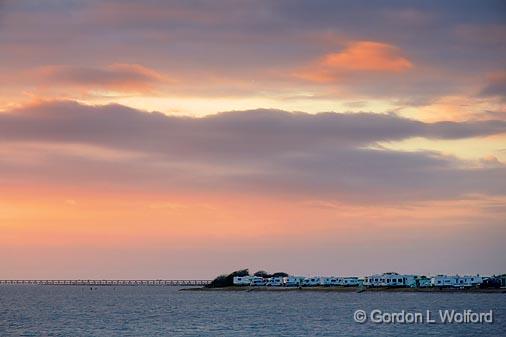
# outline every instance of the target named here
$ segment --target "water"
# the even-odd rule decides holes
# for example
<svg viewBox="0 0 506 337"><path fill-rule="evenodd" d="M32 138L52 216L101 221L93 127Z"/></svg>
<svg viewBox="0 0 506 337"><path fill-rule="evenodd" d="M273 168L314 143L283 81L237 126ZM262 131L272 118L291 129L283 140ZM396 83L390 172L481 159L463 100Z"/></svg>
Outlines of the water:
<svg viewBox="0 0 506 337"><path fill-rule="evenodd" d="M71 337L92 336L298 336L422 336L430 335L447 336L506 336L506 294L418 293L383 293L265 292L201 292L179 291L173 287L98 287L91 291L89 287L61 286L0 286L0 336L67 336ZM358 309L370 310L379 309L385 312L430 310L437 314L437 309L448 309L461 310L470 309L476 312L493 310L495 323L489 324L382 324L368 323L360 324L353 321L353 312Z"/></svg>

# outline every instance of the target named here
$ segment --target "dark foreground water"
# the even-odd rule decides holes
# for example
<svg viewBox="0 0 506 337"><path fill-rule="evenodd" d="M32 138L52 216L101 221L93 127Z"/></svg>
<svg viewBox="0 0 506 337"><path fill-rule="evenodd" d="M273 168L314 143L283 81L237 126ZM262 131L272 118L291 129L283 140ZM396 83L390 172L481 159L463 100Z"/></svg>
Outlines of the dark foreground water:
<svg viewBox="0 0 506 337"><path fill-rule="evenodd" d="M506 294L374 293L272 292L201 292L179 291L173 287L99 287L92 290L88 287L60 286L0 286L0 337L13 336L179 336L424 336L428 335L449 336L506 336ZM398 324L356 323L352 317L356 309L363 309L369 314L371 310L378 309L384 312L421 312L425 315L428 309L438 319L438 309L472 310L476 312L494 311L494 323L443 324L439 323Z"/></svg>

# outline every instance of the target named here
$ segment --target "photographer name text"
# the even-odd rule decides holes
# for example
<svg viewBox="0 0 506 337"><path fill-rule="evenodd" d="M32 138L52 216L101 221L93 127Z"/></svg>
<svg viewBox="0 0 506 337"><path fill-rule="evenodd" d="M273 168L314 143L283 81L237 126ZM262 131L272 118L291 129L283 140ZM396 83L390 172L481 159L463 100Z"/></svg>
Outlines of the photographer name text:
<svg viewBox="0 0 506 337"><path fill-rule="evenodd" d="M354 320L358 323L365 323L367 322L385 324L465 324L494 323L494 316L493 309L485 312L477 312L469 309L463 310L442 309L438 310L412 311L403 310L395 312L384 311L379 309L374 309L368 312L360 309L354 312Z"/></svg>

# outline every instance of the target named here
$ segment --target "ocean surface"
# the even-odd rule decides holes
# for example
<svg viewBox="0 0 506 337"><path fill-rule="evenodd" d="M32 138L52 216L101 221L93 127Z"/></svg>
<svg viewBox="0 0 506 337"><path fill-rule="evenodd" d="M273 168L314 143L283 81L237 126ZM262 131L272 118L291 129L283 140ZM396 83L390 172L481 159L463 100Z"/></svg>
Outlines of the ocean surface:
<svg viewBox="0 0 506 337"><path fill-rule="evenodd" d="M175 287L94 287L9 285L0 287L0 336L67 336L71 337L90 336L297 336L476 336L506 336L506 294L418 293L391 293L379 292L349 293L327 292L206 292L180 291ZM354 321L353 314L360 308L369 314L371 310L377 309L383 312L423 312L429 311L438 319L438 310L453 309L461 312L466 309L481 312L493 311L494 323L439 323L393 324L368 322L361 324Z"/></svg>

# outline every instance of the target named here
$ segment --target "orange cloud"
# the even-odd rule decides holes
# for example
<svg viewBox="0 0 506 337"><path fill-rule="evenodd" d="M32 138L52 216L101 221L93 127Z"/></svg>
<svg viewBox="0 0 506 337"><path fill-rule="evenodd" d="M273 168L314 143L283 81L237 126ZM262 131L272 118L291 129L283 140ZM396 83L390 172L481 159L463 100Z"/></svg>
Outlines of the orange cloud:
<svg viewBox="0 0 506 337"><path fill-rule="evenodd" d="M377 72L398 73L406 71L413 67L412 62L406 58L400 55L400 49L392 45L378 42L368 41L359 41L351 43L342 51L327 54L322 58L296 75L304 79L319 82L326 82L333 81L351 72Z"/></svg>

